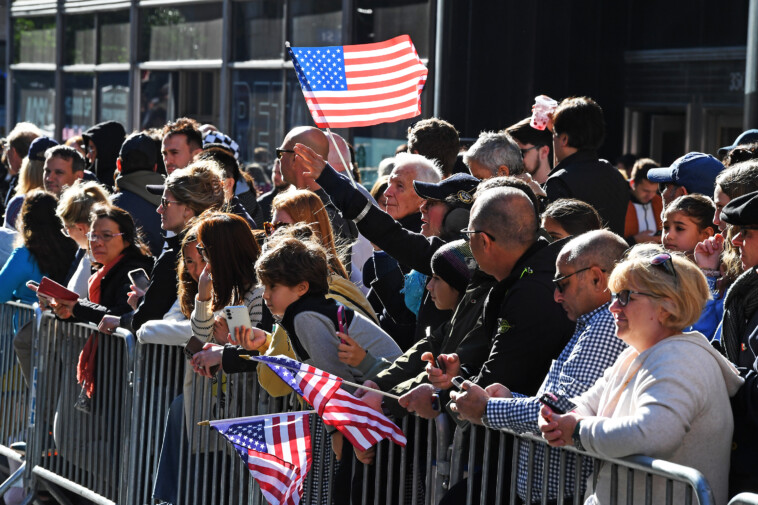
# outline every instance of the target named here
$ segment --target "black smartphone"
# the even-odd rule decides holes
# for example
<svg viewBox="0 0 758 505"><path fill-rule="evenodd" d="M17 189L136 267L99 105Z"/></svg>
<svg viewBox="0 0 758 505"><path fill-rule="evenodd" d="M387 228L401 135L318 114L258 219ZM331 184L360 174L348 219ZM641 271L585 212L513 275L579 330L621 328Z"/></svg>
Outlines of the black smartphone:
<svg viewBox="0 0 758 505"><path fill-rule="evenodd" d="M435 361L437 368L438 368L444 373L446 373L446 365L445 361L440 360L438 355L438 357L436 357L434 361Z"/></svg>
<svg viewBox="0 0 758 505"><path fill-rule="evenodd" d="M542 395L539 399L540 402L549 407L555 412L562 415L575 409L576 405L566 398L553 393L547 392Z"/></svg>
<svg viewBox="0 0 758 505"><path fill-rule="evenodd" d="M203 350L205 343L197 337L193 335L185 345L184 350L187 359L191 359L195 354ZM219 368L219 365L211 366L210 373L215 376L211 379L215 384L216 380L215 375Z"/></svg>

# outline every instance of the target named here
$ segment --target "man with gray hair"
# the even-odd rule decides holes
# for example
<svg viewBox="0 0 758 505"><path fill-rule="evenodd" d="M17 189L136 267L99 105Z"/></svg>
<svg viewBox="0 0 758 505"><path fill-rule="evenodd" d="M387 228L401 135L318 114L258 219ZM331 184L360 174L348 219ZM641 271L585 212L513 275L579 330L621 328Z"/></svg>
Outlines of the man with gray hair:
<svg viewBox="0 0 758 505"><path fill-rule="evenodd" d="M472 175L482 180L500 176L512 176L520 179L528 184L537 197L542 197L546 196L541 187L526 170L521 150L515 140L507 132L485 132L480 133L478 140L467 150L463 157L464 162Z"/></svg>
<svg viewBox="0 0 758 505"><path fill-rule="evenodd" d="M538 431L537 422L541 405L539 399L545 392L569 399L579 396L589 389L615 361L618 355L626 346L615 334L614 319L609 310L611 295L606 283L616 263L621 259L627 247L626 242L619 236L607 230L596 230L577 236L564 245L556 259L554 300L562 305L570 319L577 323L573 336L551 368L535 396L524 396L499 383L491 384L484 389L475 385L464 386L464 392L450 394L456 403L450 408L464 419L496 429L509 429L521 433ZM542 488L542 468L545 455L544 447L537 447L534 453L532 483L527 483L529 448L523 447L519 450L518 493L524 499L527 494L527 486L531 486L532 501L539 501ZM550 468L547 500L557 499L560 480L560 455L554 451L550 457ZM569 454L566 463L566 476L574 475L575 457ZM572 496L574 479L566 478L564 492L566 496ZM584 472L586 478L591 467L585 465Z"/></svg>
<svg viewBox="0 0 758 505"><path fill-rule="evenodd" d="M475 142L463 156L463 160L472 175L482 180L498 176L516 176L525 172L525 169L521 152L514 140L508 134L501 132L492 132L482 131Z"/></svg>
<svg viewBox="0 0 758 505"><path fill-rule="evenodd" d="M383 195L386 212L396 220L400 220L410 215L418 212L424 199L413 190L413 181L430 182L439 182L442 178L442 172L436 162L417 154L399 153L395 158L395 166L390 175L387 189Z"/></svg>

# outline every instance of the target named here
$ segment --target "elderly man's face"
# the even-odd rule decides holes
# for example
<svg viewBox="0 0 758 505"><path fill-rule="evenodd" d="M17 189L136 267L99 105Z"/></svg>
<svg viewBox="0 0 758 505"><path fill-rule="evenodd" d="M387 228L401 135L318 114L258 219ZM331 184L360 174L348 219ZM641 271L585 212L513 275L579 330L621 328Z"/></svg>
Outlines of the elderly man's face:
<svg viewBox="0 0 758 505"><path fill-rule="evenodd" d="M415 167L408 165L396 167L390 175L388 187L384 194L386 209L388 214L397 220L419 211L421 205L424 201L415 191L413 187L413 181L416 175Z"/></svg>

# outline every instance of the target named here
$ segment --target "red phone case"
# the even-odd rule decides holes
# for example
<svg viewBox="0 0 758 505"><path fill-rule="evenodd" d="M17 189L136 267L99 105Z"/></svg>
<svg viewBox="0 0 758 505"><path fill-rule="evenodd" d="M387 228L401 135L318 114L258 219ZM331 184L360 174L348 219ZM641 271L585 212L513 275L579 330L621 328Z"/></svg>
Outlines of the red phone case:
<svg viewBox="0 0 758 505"><path fill-rule="evenodd" d="M39 285L37 292L38 294L52 298L61 299L69 301L78 301L79 295L60 284L47 277L43 277Z"/></svg>

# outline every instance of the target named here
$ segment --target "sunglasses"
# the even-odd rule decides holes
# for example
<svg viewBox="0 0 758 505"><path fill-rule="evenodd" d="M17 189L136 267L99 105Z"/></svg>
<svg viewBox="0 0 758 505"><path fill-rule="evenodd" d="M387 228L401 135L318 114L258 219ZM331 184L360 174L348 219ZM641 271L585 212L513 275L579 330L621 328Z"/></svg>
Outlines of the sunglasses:
<svg viewBox="0 0 758 505"><path fill-rule="evenodd" d="M288 225L288 223L276 222L275 223L269 222L263 222L263 229L266 236L269 237L278 229Z"/></svg>
<svg viewBox="0 0 758 505"><path fill-rule="evenodd" d="M295 153L295 151L293 150L277 148L275 150L277 159L280 161L285 153Z"/></svg>
<svg viewBox="0 0 758 505"><path fill-rule="evenodd" d="M672 276L677 280L677 274L674 268L673 260L671 254L667 253L659 253L652 257L650 260L651 265L656 266L661 268L668 274Z"/></svg>
<svg viewBox="0 0 758 505"><path fill-rule="evenodd" d="M618 301L619 305L623 307L626 307L630 301L630 296L633 294L646 296L654 298L660 298L659 296L651 293L642 292L631 290L623 290L617 293L611 293L612 303Z"/></svg>
<svg viewBox="0 0 758 505"><path fill-rule="evenodd" d="M469 242L472 234L478 234L480 233L485 235L490 238L493 242L496 241L495 237L486 231L480 230L460 229L460 233L464 235L464 239Z"/></svg>
<svg viewBox="0 0 758 505"><path fill-rule="evenodd" d="M565 292L564 291L566 285L561 282L575 275L580 273L591 269L595 265L593 265L578 270L572 273L553 279L552 281L555 285L556 289L561 293ZM602 272L605 272L605 270L601 269Z"/></svg>

